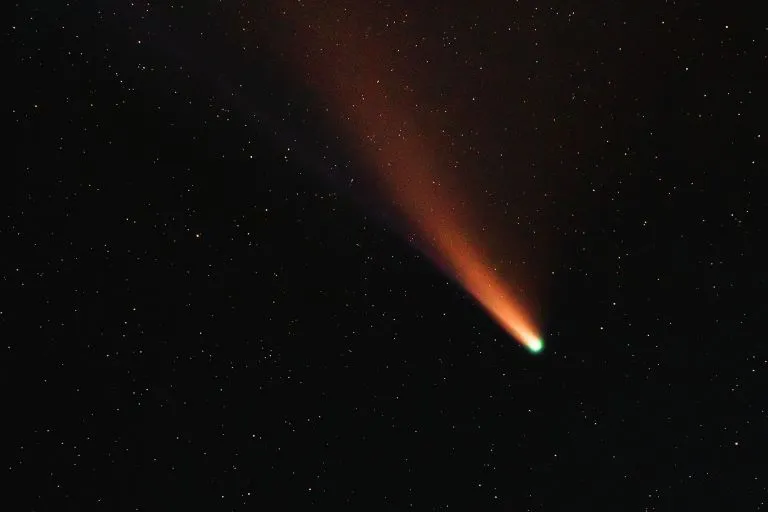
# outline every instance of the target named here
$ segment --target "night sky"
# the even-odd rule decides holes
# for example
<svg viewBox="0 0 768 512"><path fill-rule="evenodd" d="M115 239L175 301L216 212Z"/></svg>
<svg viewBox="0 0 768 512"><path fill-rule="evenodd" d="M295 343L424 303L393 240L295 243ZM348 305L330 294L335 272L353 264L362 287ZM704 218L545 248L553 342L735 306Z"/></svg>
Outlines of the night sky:
<svg viewBox="0 0 768 512"><path fill-rule="evenodd" d="M764 510L768 509L768 191L765 121L768 84L768 28L747 2L539 2L313 1L162 3L31 0L15 6L3 30L11 52L5 74L10 160L5 179L0 230L0 334L3 368L4 465L8 510L554 510ZM501 283L545 342L540 354L527 350L493 315L482 295L488 280Z"/></svg>

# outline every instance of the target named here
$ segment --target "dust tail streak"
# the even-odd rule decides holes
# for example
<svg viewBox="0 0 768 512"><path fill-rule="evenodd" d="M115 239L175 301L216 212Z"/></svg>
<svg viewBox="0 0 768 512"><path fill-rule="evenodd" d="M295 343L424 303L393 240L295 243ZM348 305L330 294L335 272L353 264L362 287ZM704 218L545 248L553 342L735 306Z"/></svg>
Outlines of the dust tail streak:
<svg viewBox="0 0 768 512"><path fill-rule="evenodd" d="M507 332L533 352L541 351L542 342L530 314L516 297L511 286L494 270L487 255L488 249L477 236L485 230L473 220L473 211L465 209L471 203L455 175L447 174L449 156L425 101L418 100L413 77L402 70L413 64L397 56L397 41L388 41L385 32L373 30L376 17L367 20L358 3L330 1L319 4L288 2L281 4L280 17L288 22L280 49L287 52L301 77L326 106L330 123L340 122L344 140L372 173L377 191L390 201L422 245L422 249L457 280Z"/></svg>

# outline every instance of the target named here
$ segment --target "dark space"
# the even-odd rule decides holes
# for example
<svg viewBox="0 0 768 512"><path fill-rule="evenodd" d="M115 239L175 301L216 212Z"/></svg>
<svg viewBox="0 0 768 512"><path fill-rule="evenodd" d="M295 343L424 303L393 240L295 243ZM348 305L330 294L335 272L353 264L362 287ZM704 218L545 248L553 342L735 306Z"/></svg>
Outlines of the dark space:
<svg viewBox="0 0 768 512"><path fill-rule="evenodd" d="M533 355L513 339L453 280L403 236L403 224L365 184L372 176L333 125L325 99L300 79L271 31L280 15L280 2L205 2L190 5L84 1L16 3L4 31L10 48L8 125L11 159L0 227L0 329L5 396L7 510L508 510L766 510L768 498L768 273L765 93L768 87L766 26L746 5L654 1L618 7L614 2L332 3L366 11L384 30L405 11L409 20L391 39L402 43L402 61L429 54L438 72L418 86L435 104L450 103L456 152L469 145L512 154L504 164L485 159L471 182L494 193L473 196L471 207L501 229L509 229L522 249L510 257L536 293L545 348ZM486 141L475 133L505 134Z"/></svg>

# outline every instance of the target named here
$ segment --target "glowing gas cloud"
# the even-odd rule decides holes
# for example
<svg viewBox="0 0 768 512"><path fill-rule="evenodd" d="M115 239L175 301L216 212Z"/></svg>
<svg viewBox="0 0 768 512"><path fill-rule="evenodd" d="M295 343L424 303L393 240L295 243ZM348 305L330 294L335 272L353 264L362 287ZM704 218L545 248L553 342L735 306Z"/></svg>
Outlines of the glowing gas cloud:
<svg viewBox="0 0 768 512"><path fill-rule="evenodd" d="M388 36L373 27L381 25L381 16L366 18L367 13L353 12L370 2L333 2L286 4L280 7L280 20L289 20L281 50L289 54L304 80L327 106L329 115L341 121L345 140L370 170L376 173L374 181L406 221L426 253L459 282L507 332L533 352L541 351L543 345L531 316L516 298L513 290L494 269L478 236L483 230L473 223L468 198L463 195L456 176L444 174L450 158L440 145L439 134L430 121L428 109L416 99L416 84L397 67L397 41L388 41Z"/></svg>

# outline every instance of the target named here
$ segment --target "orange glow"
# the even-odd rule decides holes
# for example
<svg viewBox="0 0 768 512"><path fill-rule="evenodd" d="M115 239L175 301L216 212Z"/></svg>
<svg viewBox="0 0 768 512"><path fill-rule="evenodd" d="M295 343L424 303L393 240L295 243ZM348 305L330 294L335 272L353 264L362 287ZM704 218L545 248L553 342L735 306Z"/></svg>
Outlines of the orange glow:
<svg viewBox="0 0 768 512"><path fill-rule="evenodd" d="M461 188L452 182L457 177L439 172L448 167L449 159L435 129L428 133L425 128L434 117L416 95L412 77L397 72L398 60L393 42L387 42L384 34L375 32L360 13L353 12L357 3L338 4L324 2L320 7L298 6L294 3L283 5L282 14L292 21L287 41L280 48L289 52L309 86L328 106L330 121L341 119L345 139L370 170L376 173L376 183L406 220L425 251L453 276L490 314L508 333L535 352L541 350L541 341L530 315L515 297L511 288L492 267L477 236L484 231L472 221L470 213L463 210Z"/></svg>

